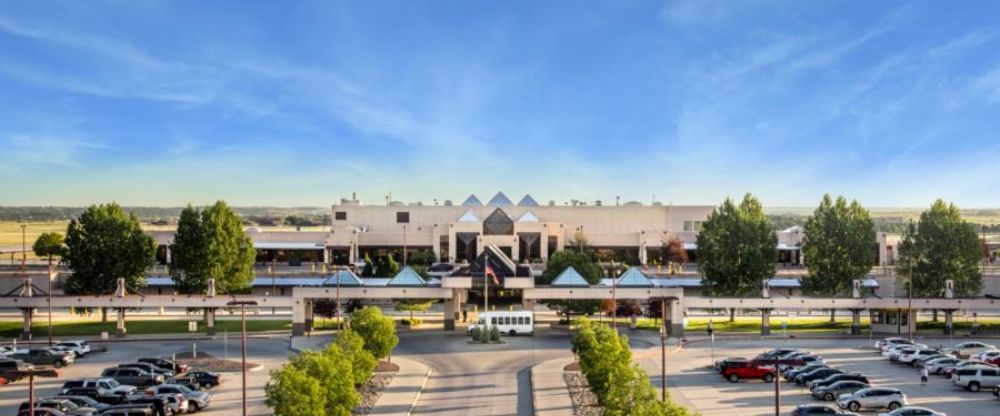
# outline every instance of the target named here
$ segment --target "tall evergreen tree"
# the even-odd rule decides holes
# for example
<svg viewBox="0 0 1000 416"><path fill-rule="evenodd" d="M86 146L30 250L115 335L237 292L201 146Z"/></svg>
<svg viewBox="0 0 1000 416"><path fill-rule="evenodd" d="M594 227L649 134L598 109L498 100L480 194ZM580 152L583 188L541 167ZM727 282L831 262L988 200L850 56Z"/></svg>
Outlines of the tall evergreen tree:
<svg viewBox="0 0 1000 416"><path fill-rule="evenodd" d="M802 250L807 260L805 264L809 276L803 282L803 290L811 294L834 296L846 294L851 290L853 280L863 278L877 262L877 240L873 222L868 211L855 200L848 204L845 198L841 196L834 201L829 195L824 195L820 204L805 224L805 232Z"/></svg>
<svg viewBox="0 0 1000 416"><path fill-rule="evenodd" d="M774 276L777 256L777 237L762 209L761 202L748 193L737 207L728 197L722 205L715 209L703 224L697 240L698 252L698 267L704 279L704 286L708 293L719 296L751 296L760 294L763 280Z"/></svg>
<svg viewBox="0 0 1000 416"><path fill-rule="evenodd" d="M254 276L253 267L256 256L252 241L244 232L238 215L224 201L218 201L213 205L200 211L189 206L182 211L172 249L172 261L170 273L179 291L183 293L204 293L209 279L215 279L217 293L223 294L244 292L250 288Z"/></svg>
<svg viewBox="0 0 1000 416"><path fill-rule="evenodd" d="M103 205L92 205L68 225L64 260L73 273L67 281L64 288L67 294L110 294L115 290L117 278L124 278L127 290L134 293L145 286L145 270L154 265L156 247L153 238L142 231L138 218L133 214L126 214L116 202Z"/></svg>
<svg viewBox="0 0 1000 416"><path fill-rule="evenodd" d="M912 279L913 295L918 296L942 296L946 280L954 280L955 296L973 296L978 294L982 288L982 275L978 265L981 260L981 248L975 226L961 218L960 210L955 206L938 199L928 210L923 212L917 224L908 228L900 245L900 263L897 269L904 279Z"/></svg>

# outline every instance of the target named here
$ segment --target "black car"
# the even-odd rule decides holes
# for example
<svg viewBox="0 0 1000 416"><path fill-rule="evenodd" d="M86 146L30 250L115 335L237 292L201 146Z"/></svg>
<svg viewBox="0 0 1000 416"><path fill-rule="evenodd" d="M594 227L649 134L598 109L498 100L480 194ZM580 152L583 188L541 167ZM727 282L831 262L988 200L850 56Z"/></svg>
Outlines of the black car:
<svg viewBox="0 0 1000 416"><path fill-rule="evenodd" d="M820 404L804 404L798 406L792 411L791 415L794 416L827 415L842 415L859 416L855 413L842 411L832 406Z"/></svg>
<svg viewBox="0 0 1000 416"><path fill-rule="evenodd" d="M127 405L115 406L102 412L100 416L155 416L156 412L153 405L143 405L137 404L135 405Z"/></svg>
<svg viewBox="0 0 1000 416"><path fill-rule="evenodd" d="M858 381L866 384L870 384L868 379L865 375L858 373L841 373L839 374L834 374L814 382L810 387L810 390L815 390L816 388L829 385L839 381Z"/></svg>
<svg viewBox="0 0 1000 416"><path fill-rule="evenodd" d="M829 368L823 364L811 364L788 371L784 373L785 380L790 382L794 382L795 378L800 375L817 369L824 368Z"/></svg>
<svg viewBox="0 0 1000 416"><path fill-rule="evenodd" d="M137 360L137 362L142 363L148 363L164 369L172 371L176 374L184 373L188 370L188 366L168 359L144 357Z"/></svg>
<svg viewBox="0 0 1000 416"><path fill-rule="evenodd" d="M808 382L816 380L820 380L835 374L839 374L843 372L837 369L829 368L821 368L807 373L796 376L795 382L800 385L807 385Z"/></svg>
<svg viewBox="0 0 1000 416"><path fill-rule="evenodd" d="M63 396L84 396L92 399L98 402L110 405L114 405L118 404L123 400L124 396L112 392L98 387L72 387L63 390Z"/></svg>
<svg viewBox="0 0 1000 416"><path fill-rule="evenodd" d="M203 371L192 371L185 374L181 377L175 378L178 380L185 380L197 387L192 388L196 390L200 387L209 389L217 386L221 384L221 374L213 372Z"/></svg>
<svg viewBox="0 0 1000 416"><path fill-rule="evenodd" d="M111 404L103 403L93 398L83 395L60 395L52 397L54 398L68 400L81 407L87 407L96 409L99 412L111 407Z"/></svg>
<svg viewBox="0 0 1000 416"><path fill-rule="evenodd" d="M166 378L176 376L173 370L165 368L162 368L156 365L150 363L142 362L137 362L135 363L127 363L118 365L119 368L135 368L143 370L150 373L163 375Z"/></svg>
<svg viewBox="0 0 1000 416"><path fill-rule="evenodd" d="M155 416L172 416L174 413L169 401L167 398L161 396L139 395L135 395L133 396L128 396L122 404L122 405L135 406L142 406L151 405L155 412Z"/></svg>

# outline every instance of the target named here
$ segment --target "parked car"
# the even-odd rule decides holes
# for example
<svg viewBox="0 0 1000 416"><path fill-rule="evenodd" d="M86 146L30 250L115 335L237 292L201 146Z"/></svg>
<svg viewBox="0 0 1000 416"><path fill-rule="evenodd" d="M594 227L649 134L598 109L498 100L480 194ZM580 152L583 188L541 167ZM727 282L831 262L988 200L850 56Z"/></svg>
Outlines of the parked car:
<svg viewBox="0 0 1000 416"><path fill-rule="evenodd" d="M899 350L906 348L925 349L929 347L923 344L913 343L915 344L904 344L893 346L883 351L882 354L884 357L892 359L892 355L895 354L898 356Z"/></svg>
<svg viewBox="0 0 1000 416"><path fill-rule="evenodd" d="M906 355L908 355L927 348L916 346L903 346L905 347L894 348L890 350L888 357L891 362L899 362L900 358Z"/></svg>
<svg viewBox="0 0 1000 416"><path fill-rule="evenodd" d="M156 412L154 406L150 404L143 404L127 405L127 404L113 407L104 411L100 416L156 416Z"/></svg>
<svg viewBox="0 0 1000 416"><path fill-rule="evenodd" d="M754 362L748 362L746 363L735 363L726 367L722 373L723 377L733 383L739 382L742 379L761 379L769 383L774 381L775 371L774 367L761 365Z"/></svg>
<svg viewBox="0 0 1000 416"><path fill-rule="evenodd" d="M0 346L0 358L8 358L14 354L18 352L25 351L22 349L18 349L12 346Z"/></svg>
<svg viewBox="0 0 1000 416"><path fill-rule="evenodd" d="M820 386L813 388L811 394L814 398L832 402L838 397L843 394L850 394L862 389L870 387L869 385L863 382L854 380L843 380Z"/></svg>
<svg viewBox="0 0 1000 416"><path fill-rule="evenodd" d="M110 406L119 404L124 399L125 395L113 393L109 390L99 387L92 386L90 387L78 387L63 389L62 396L73 397L79 397L77 396L87 397L100 403Z"/></svg>
<svg viewBox="0 0 1000 416"><path fill-rule="evenodd" d="M114 378L100 377L98 378L88 378L66 381L63 386L63 394L66 394L66 390L74 388L87 387L94 387L102 389L114 394L123 395L133 394L138 390L134 385L121 383Z"/></svg>
<svg viewBox="0 0 1000 416"><path fill-rule="evenodd" d="M951 367L947 367L941 372L945 377L951 379L955 371L968 367L973 366L997 367L988 363L983 363L971 361L960 361L960 362Z"/></svg>
<svg viewBox="0 0 1000 416"><path fill-rule="evenodd" d="M887 351L888 349L899 346L903 346L916 345L914 342L904 338L893 337L891 338L887 338L879 343L876 343L876 347L879 351L883 353Z"/></svg>
<svg viewBox="0 0 1000 416"><path fill-rule="evenodd" d="M975 361L984 361L982 362L988 361L994 358L1000 357L1000 350L994 350L990 350L981 352L977 354L972 355L969 359Z"/></svg>
<svg viewBox="0 0 1000 416"><path fill-rule="evenodd" d="M863 409L885 409L894 410L907 405L907 400L906 395L900 390L895 388L875 387L859 390L851 394L844 394L837 398L837 403L839 407L848 409L854 412L857 412Z"/></svg>
<svg viewBox="0 0 1000 416"><path fill-rule="evenodd" d="M956 358L945 356L928 360L924 362L923 367L931 374L941 374L946 367L953 366L961 361Z"/></svg>
<svg viewBox="0 0 1000 416"><path fill-rule="evenodd" d="M817 404L802 404L793 409L791 416L829 415L861 416L856 413L843 411L827 405Z"/></svg>
<svg viewBox="0 0 1000 416"><path fill-rule="evenodd" d="M28 416L32 414L36 416L67 416L67 414L55 409L43 408L34 408L33 413L26 409L18 412L17 415L20 416Z"/></svg>
<svg viewBox="0 0 1000 416"><path fill-rule="evenodd" d="M172 384L164 384L157 386L151 387L146 390L147 394L155 395L166 394L182 394L189 402L190 411L195 412L208 407L211 400L211 396L209 392L191 390L183 386Z"/></svg>
<svg viewBox="0 0 1000 416"><path fill-rule="evenodd" d="M85 395L60 395L52 397L54 398L68 400L82 407L87 407L96 409L99 412L111 407L110 404L104 403Z"/></svg>
<svg viewBox="0 0 1000 416"><path fill-rule="evenodd" d="M128 367L124 368L120 367L115 367L106 369L102 372L101 377L111 378L121 383L140 387L144 387L154 385L161 384L165 381L165 377L160 374L154 374L141 369Z"/></svg>
<svg viewBox="0 0 1000 416"><path fill-rule="evenodd" d="M996 345L991 345L976 341L972 341L968 342L964 342L948 348L944 348L944 352L949 353L961 358L969 357L969 356L983 352L997 349Z"/></svg>
<svg viewBox="0 0 1000 416"><path fill-rule="evenodd" d="M39 349L33 349L13 354L11 358L19 359L31 364L40 365L50 365L56 368L60 368L64 366L74 363L74 354L70 352L64 352L49 348L41 348Z"/></svg>
<svg viewBox="0 0 1000 416"><path fill-rule="evenodd" d="M813 363L794 369L787 371L789 372L784 373L784 377L786 381L793 382L796 376L803 373L806 373L819 368L828 368L825 364L817 363Z"/></svg>
<svg viewBox="0 0 1000 416"><path fill-rule="evenodd" d="M63 399L39 399L34 401L34 409L54 409L68 415L77 416L92 416L97 414L97 410L93 408L81 407L71 401ZM28 401L20 403L19 412L27 412L29 405Z"/></svg>
<svg viewBox="0 0 1000 416"><path fill-rule="evenodd" d="M798 375L795 380L796 384L805 386L808 382L825 378L835 374L839 374L843 372L843 371L837 369L829 368L821 368L812 371L808 373Z"/></svg>
<svg viewBox="0 0 1000 416"><path fill-rule="evenodd" d="M154 374L158 374L162 375L166 378L174 377L176 375L172 370L163 368L150 363L137 362L135 363L125 363L117 365L120 368L137 368Z"/></svg>
<svg viewBox="0 0 1000 416"><path fill-rule="evenodd" d="M218 386L222 383L222 375L219 373L204 371L191 371L176 379L181 380L185 380L202 388L209 389Z"/></svg>
<svg viewBox="0 0 1000 416"><path fill-rule="evenodd" d="M825 360L820 356L808 354L803 355L799 355L794 358L799 362L795 363L785 364L780 364L779 367L782 373L789 371L796 368L815 363L820 364L824 364Z"/></svg>
<svg viewBox="0 0 1000 416"><path fill-rule="evenodd" d="M906 406L887 413L879 413L879 416L948 416L944 413L935 411L924 407L910 406Z"/></svg>
<svg viewBox="0 0 1000 416"><path fill-rule="evenodd" d="M175 414L168 398L148 395L135 395L126 397L122 404L125 405L152 405L156 416L171 416Z"/></svg>
<svg viewBox="0 0 1000 416"><path fill-rule="evenodd" d="M180 374L188 371L188 365L176 362L168 359L144 357L137 360L137 362L142 363L147 363L152 364L160 368L172 371L176 374Z"/></svg>
<svg viewBox="0 0 1000 416"><path fill-rule="evenodd" d="M832 375L823 379L817 380L811 383L810 390L829 385L842 381L858 381L866 384L869 383L869 379L864 374L856 373L841 373Z"/></svg>
<svg viewBox="0 0 1000 416"><path fill-rule="evenodd" d="M63 341L54 345L57 347L61 347L70 351L74 353L76 357L81 357L85 356L91 352L91 348L88 342L83 340L72 340L68 341Z"/></svg>
<svg viewBox="0 0 1000 416"><path fill-rule="evenodd" d="M982 387L992 388L1000 385L1000 369L994 367L978 366L967 366L967 367L956 370L952 377L953 385L961 387L971 392L978 392Z"/></svg>
<svg viewBox="0 0 1000 416"><path fill-rule="evenodd" d="M28 371L34 370L35 366L18 359L0 359L0 375L9 382L13 382L25 377Z"/></svg>
<svg viewBox="0 0 1000 416"><path fill-rule="evenodd" d="M167 399L174 414L185 414L189 412L189 402L184 395L180 394L160 394L155 397L161 397Z"/></svg>
<svg viewBox="0 0 1000 416"><path fill-rule="evenodd" d="M917 350L911 354L901 355L899 359L899 363L909 364L914 367L918 367L922 365L922 361L931 358L951 356L932 349Z"/></svg>

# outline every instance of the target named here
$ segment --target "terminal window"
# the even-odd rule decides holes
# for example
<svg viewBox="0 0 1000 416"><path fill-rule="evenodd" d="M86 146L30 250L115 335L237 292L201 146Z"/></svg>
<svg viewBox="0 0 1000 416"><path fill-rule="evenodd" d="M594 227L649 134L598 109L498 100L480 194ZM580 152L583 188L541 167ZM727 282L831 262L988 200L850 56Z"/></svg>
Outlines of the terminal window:
<svg viewBox="0 0 1000 416"><path fill-rule="evenodd" d="M399 223L409 223L409 212L397 212L396 215L396 222Z"/></svg>
<svg viewBox="0 0 1000 416"><path fill-rule="evenodd" d="M344 211L337 211L339 212L335 212L335 220L341 221L346 220L347 220L347 213Z"/></svg>

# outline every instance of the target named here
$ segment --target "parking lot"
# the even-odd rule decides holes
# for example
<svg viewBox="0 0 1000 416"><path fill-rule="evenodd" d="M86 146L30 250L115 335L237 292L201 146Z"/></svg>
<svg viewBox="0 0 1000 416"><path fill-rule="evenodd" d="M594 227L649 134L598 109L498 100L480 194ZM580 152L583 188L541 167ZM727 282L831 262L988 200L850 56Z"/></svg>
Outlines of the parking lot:
<svg viewBox="0 0 1000 416"><path fill-rule="evenodd" d="M907 396L909 404L928 407L952 416L1000 415L1000 401L989 392L971 393L954 387L949 379L932 375L927 386L920 386L920 374L918 369L892 363L874 350L868 339L749 340L717 341L715 345L715 360L730 356L753 357L762 352L777 347L798 347L823 356L829 366L846 371L867 374L872 386L900 388ZM669 354L667 362L668 370L668 386L675 400L705 416L754 415L774 415L774 385L757 380L747 380L734 384L725 380L711 368L712 356L711 342L695 342L682 351ZM789 414L796 405L806 403L821 403L810 398L809 389L781 381L781 414ZM660 372L658 354L649 354L639 360L658 386ZM930 346L953 345L948 339L918 340Z"/></svg>
<svg viewBox="0 0 1000 416"><path fill-rule="evenodd" d="M56 395L66 380L98 376L105 368L114 367L121 363L130 363L141 357L169 357L174 353L190 351L192 342L183 340L155 342L132 340L128 342L108 343L108 352L94 354L78 359L76 363L61 369L62 376L58 378L35 378L35 393L38 398ZM249 361L265 365L263 370L248 373L248 414L257 415L272 414L263 403L263 386L267 383L268 370L279 367L288 357L288 338L252 338L248 343ZM240 373L224 373L222 385L210 390L212 395L210 408L196 414L209 416L238 413L241 405ZM25 379L0 387L0 415L14 415L18 406L28 400L28 381ZM226 354L223 340L198 341L198 350L221 358ZM228 343L229 359L239 359L239 339L231 337Z"/></svg>

